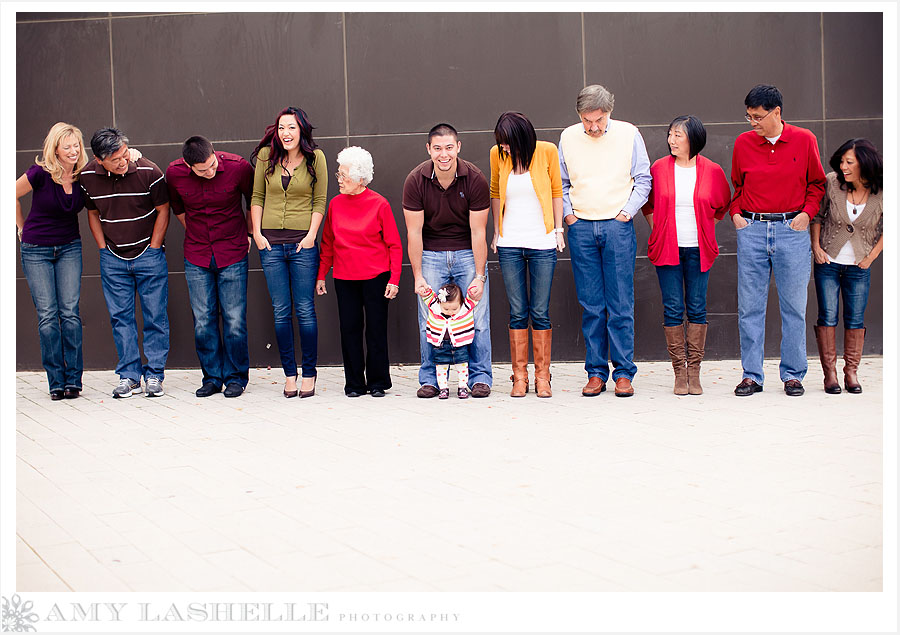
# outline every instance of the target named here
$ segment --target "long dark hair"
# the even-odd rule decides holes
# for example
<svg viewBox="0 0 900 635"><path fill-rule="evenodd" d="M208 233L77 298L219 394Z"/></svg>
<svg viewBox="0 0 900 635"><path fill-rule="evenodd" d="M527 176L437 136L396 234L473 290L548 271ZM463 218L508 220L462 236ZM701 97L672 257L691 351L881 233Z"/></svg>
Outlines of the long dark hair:
<svg viewBox="0 0 900 635"><path fill-rule="evenodd" d="M506 154L500 144L505 144L509 146L514 170L528 171L536 148L537 139L534 127L527 117L521 113L515 112L504 112L499 118L494 130L495 138L501 158L505 158Z"/></svg>
<svg viewBox="0 0 900 635"><path fill-rule="evenodd" d="M269 164L265 174L270 175L274 174L275 166L280 164L287 154L277 133L278 123L281 117L285 115L293 115L298 123L300 133L299 148L306 161L307 170L315 184L316 176L314 165L315 161L314 150L318 148L312 136L313 127L309 121L307 114L302 109L295 107L287 107L278 114L274 124L268 126L262 139L251 154L251 161L255 164L259 151L265 147L270 147Z"/></svg>
<svg viewBox="0 0 900 635"><path fill-rule="evenodd" d="M883 167L881 157L876 147L868 140L864 138L855 138L847 141L840 146L830 158L829 164L836 174L841 189L855 190L854 185L846 182L840 166L843 155L849 150L853 149L860 168L860 177L863 182L870 190L872 194L877 194L883 187Z"/></svg>

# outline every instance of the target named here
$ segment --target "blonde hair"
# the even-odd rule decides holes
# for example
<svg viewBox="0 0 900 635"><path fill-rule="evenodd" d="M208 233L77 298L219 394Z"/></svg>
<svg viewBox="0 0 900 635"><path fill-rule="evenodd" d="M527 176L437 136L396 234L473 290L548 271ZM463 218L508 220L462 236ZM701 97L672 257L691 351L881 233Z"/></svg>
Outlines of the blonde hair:
<svg viewBox="0 0 900 635"><path fill-rule="evenodd" d="M65 169L60 162L56 152L63 140L70 136L74 136L81 148L73 172L74 179L87 163L87 159L82 132L75 126L62 122L58 122L52 126L44 140L42 156L35 158L35 163L40 166L49 173L53 181L61 185Z"/></svg>

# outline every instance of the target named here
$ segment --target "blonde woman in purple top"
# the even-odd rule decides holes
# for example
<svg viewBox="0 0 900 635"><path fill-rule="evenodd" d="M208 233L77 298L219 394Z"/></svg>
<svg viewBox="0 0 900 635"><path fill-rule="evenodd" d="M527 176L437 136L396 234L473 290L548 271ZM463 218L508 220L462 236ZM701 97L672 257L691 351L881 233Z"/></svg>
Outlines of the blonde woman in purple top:
<svg viewBox="0 0 900 635"><path fill-rule="evenodd" d="M42 363L47 373L51 400L76 399L82 389L82 324L79 312L82 252L77 214L83 209L85 201L83 192L77 181L79 172L87 163L82 134L78 127L60 121L50 129L44 141L42 154L16 182L16 221L22 265L37 312ZM27 217L23 214L20 198L33 192L30 211ZM135 150L131 150L131 159L142 156Z"/></svg>
<svg viewBox="0 0 900 635"><path fill-rule="evenodd" d="M72 125L60 122L54 125L45 138L42 155L16 182L16 221L20 243L21 262L37 312L42 362L47 374L51 399L77 398L82 388L82 324L79 312L80 287L82 268L82 251L77 216L84 206L84 195L77 181L78 174L87 162L81 131ZM33 191L31 209L26 219L23 214L20 198Z"/></svg>

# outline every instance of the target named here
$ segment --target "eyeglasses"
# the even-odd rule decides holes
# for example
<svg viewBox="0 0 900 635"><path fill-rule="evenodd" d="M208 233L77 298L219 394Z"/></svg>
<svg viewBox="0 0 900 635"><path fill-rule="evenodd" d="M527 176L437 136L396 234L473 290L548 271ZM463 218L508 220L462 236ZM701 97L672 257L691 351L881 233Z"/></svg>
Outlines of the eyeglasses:
<svg viewBox="0 0 900 635"><path fill-rule="evenodd" d="M350 179L349 175L345 175L339 172L336 172L335 175L337 181L349 180Z"/></svg>
<svg viewBox="0 0 900 635"><path fill-rule="evenodd" d="M773 110L767 112L767 114L761 117L756 115L745 114L745 120L749 122L755 123L759 123L767 117L774 112L774 108Z"/></svg>

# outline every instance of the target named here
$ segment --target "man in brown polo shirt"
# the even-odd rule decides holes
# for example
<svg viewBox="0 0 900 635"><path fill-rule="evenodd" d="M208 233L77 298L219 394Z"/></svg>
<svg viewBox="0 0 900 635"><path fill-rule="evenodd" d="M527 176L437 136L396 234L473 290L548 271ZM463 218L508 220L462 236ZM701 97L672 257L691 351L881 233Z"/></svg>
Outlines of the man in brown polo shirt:
<svg viewBox="0 0 900 635"><path fill-rule="evenodd" d="M431 129L426 146L430 158L412 170L405 181L403 196L403 206L408 236L408 252L417 292L427 285L436 290L448 282L455 282L462 290L470 289L474 299L479 300L475 310L475 333L473 342L469 347L469 382L472 397L488 397L492 383L488 288L486 272L487 248L485 232L490 204L489 188L485 176L475 165L458 157L461 146L457 132L451 125L442 122ZM433 348L425 339L426 308L423 303L417 302L421 360L417 397L430 398L438 395Z"/></svg>
<svg viewBox="0 0 900 635"><path fill-rule="evenodd" d="M146 396L155 397L164 395L162 385L169 346L169 326L167 314L168 274L164 245L169 213L168 194L162 171L151 161L141 158L134 162L128 160L128 138L116 128L102 128L93 135L90 143L95 158L82 169L79 180L86 194L90 228L100 252L101 283L108 309L118 357L117 372L121 381L113 392L113 398L126 398L141 391L141 377L145 380ZM143 351L148 363L142 366L135 314L135 293L140 298L143 322Z"/></svg>

